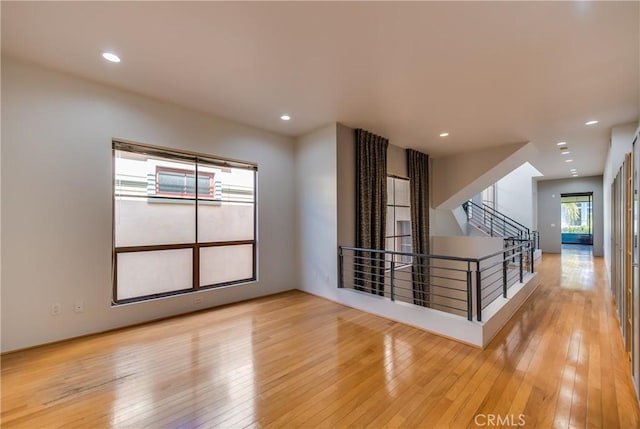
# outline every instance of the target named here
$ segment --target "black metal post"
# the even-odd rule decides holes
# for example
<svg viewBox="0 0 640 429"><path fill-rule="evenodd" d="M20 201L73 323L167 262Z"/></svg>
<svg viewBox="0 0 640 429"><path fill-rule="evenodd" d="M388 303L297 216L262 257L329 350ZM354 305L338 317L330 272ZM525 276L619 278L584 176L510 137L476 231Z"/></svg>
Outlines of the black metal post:
<svg viewBox="0 0 640 429"><path fill-rule="evenodd" d="M530 250L530 272L532 273L536 272L534 270L534 259L535 249L533 246L532 242L530 242L530 246L532 246Z"/></svg>
<svg viewBox="0 0 640 429"><path fill-rule="evenodd" d="M469 321L472 321L472 313L473 309L472 296L472 276L470 268L470 264L468 261L467 278L467 317Z"/></svg>
<svg viewBox="0 0 640 429"><path fill-rule="evenodd" d="M523 283L523 260L524 250L522 245L521 244L519 255L519 275L520 283Z"/></svg>
<svg viewBox="0 0 640 429"><path fill-rule="evenodd" d="M395 263L394 256L392 253L391 257L391 261L390 282L390 297L391 301L395 301L395 293L394 289L395 283Z"/></svg>
<svg viewBox="0 0 640 429"><path fill-rule="evenodd" d="M339 287L342 288L344 287L344 264L343 259L344 259L342 247L339 247Z"/></svg>
<svg viewBox="0 0 640 429"><path fill-rule="evenodd" d="M508 260L508 256L507 252L505 252L503 258L503 271L502 276L503 274L503 298L507 298L508 281L507 280Z"/></svg>
<svg viewBox="0 0 640 429"><path fill-rule="evenodd" d="M476 262L476 292L477 296L476 298L477 310L477 314L476 316L478 321L482 321L482 296L481 281L480 262Z"/></svg>

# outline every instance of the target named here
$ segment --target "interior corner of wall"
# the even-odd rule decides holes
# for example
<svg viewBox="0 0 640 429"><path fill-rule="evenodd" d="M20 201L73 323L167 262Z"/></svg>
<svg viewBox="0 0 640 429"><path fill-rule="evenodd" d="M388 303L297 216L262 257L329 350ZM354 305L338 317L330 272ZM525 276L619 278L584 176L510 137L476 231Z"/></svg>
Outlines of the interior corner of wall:
<svg viewBox="0 0 640 429"><path fill-rule="evenodd" d="M433 201L434 208L452 210L474 195L493 184L525 163L535 158L538 149L530 142L519 142L447 157L440 159L434 159L433 192ZM439 183L446 183L447 187L436 185Z"/></svg>

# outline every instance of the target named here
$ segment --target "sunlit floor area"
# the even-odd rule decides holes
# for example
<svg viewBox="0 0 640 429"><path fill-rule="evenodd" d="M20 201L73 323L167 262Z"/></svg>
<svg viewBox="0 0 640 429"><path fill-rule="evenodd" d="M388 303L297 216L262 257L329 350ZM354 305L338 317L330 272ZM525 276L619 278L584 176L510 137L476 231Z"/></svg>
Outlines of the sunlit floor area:
<svg viewBox="0 0 640 429"><path fill-rule="evenodd" d="M570 258L577 256L589 256L593 254L593 246L586 244L561 244L561 252L566 254Z"/></svg>
<svg viewBox="0 0 640 429"><path fill-rule="evenodd" d="M437 428L444 427L636 428L640 426L640 414L605 278L603 259L567 252L545 255L538 267L541 277L540 286L485 351L296 291L127 329L18 352L2 355L2 427L126 428L367 427Z"/></svg>
<svg viewBox="0 0 640 429"><path fill-rule="evenodd" d="M565 288L588 290L593 290L604 281L602 277L598 277L594 271L594 267L593 246L580 244L562 244L561 252L561 258L559 267L561 274L561 278L560 287ZM596 262L599 259L595 258Z"/></svg>

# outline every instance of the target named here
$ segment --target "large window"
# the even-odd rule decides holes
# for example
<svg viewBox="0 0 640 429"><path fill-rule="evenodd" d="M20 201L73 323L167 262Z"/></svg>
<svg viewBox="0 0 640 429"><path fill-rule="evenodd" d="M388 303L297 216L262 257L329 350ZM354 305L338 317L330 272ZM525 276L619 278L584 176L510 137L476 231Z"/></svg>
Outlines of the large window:
<svg viewBox="0 0 640 429"><path fill-rule="evenodd" d="M113 142L114 170L114 277L114 303L124 303L256 280L256 218L255 195L256 166L252 164L122 142Z"/></svg>
<svg viewBox="0 0 640 429"><path fill-rule="evenodd" d="M387 214L386 237L386 250L407 253L412 253L413 249L412 245L410 203L410 183L408 179L393 177L387 177ZM403 265L412 263L411 256L401 255L395 255L395 262ZM390 266L390 260L386 265Z"/></svg>
<svg viewBox="0 0 640 429"><path fill-rule="evenodd" d="M563 244L593 244L592 219L592 193L582 193L578 194L561 194L561 236Z"/></svg>

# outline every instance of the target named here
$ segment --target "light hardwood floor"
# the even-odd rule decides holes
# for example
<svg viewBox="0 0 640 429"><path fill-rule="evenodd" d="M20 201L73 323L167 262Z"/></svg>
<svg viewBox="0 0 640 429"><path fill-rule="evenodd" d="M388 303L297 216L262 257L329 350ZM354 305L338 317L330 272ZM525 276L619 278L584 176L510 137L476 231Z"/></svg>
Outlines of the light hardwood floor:
<svg viewBox="0 0 640 429"><path fill-rule="evenodd" d="M640 414L623 351L621 338L604 275L603 260L575 252L571 255L546 255L539 267L541 286L484 351L299 292L288 293L136 327L9 354L2 356L2 428L76 427L80 428L307 427L401 427L406 428L523 426L546 428L640 428Z"/></svg>

